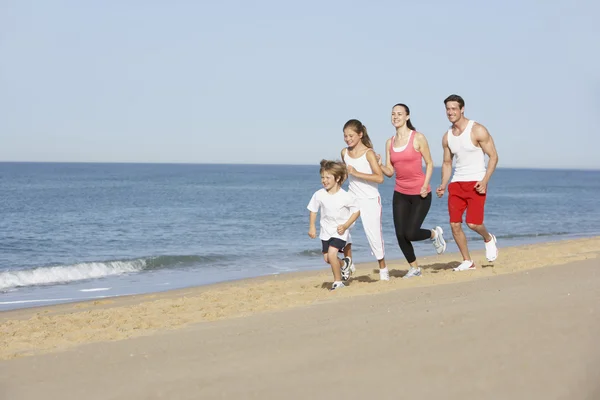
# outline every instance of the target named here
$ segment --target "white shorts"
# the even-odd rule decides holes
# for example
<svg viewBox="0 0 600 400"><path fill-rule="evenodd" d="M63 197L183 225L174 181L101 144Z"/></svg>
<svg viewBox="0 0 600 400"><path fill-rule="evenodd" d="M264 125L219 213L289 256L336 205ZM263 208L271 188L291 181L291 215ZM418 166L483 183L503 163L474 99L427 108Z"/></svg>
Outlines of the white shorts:
<svg viewBox="0 0 600 400"><path fill-rule="evenodd" d="M381 221L382 211L381 200L380 196L375 198L361 198L357 199L360 209L360 216L363 227L373 255L379 260L383 259L385 255ZM352 243L351 235L349 233L347 242L348 244Z"/></svg>

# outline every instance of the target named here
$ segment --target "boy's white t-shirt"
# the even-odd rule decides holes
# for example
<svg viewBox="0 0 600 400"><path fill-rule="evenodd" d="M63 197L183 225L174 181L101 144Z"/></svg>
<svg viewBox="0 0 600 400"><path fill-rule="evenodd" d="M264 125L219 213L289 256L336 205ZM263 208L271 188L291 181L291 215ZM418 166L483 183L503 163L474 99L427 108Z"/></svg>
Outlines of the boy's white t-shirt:
<svg viewBox="0 0 600 400"><path fill-rule="evenodd" d="M320 233L319 238L326 241L334 237L347 241L350 229L347 229L341 236L337 231L337 227L346 223L352 214L356 213L359 209L356 198L345 190L341 188L334 194L329 193L323 188L314 193L307 207L308 210L315 213L320 211Z"/></svg>

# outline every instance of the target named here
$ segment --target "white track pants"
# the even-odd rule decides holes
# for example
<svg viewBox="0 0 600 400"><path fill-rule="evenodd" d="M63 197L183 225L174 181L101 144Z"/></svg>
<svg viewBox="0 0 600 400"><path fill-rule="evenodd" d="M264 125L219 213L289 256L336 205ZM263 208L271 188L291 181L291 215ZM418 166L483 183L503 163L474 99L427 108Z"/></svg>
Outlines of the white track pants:
<svg viewBox="0 0 600 400"><path fill-rule="evenodd" d="M373 198L357 199L360 209L360 216L363 227L373 255L379 260L383 259L385 256L381 219L382 212L381 199L380 197ZM349 234L347 243L351 244L352 240L351 235Z"/></svg>

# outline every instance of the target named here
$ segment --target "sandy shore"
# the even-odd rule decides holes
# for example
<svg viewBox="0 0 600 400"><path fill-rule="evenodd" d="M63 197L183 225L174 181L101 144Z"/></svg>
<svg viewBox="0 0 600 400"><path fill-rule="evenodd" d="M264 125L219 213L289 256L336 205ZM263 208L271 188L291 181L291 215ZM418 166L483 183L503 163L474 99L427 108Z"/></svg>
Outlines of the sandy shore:
<svg viewBox="0 0 600 400"><path fill-rule="evenodd" d="M158 331L178 329L196 323L251 315L268 311L281 310L321 303L334 302L358 296L391 292L405 289L468 281L475 279L528 270L541 267L597 258L600 254L600 237L521 246L501 249L500 258L491 266L485 261L483 252L473 252L478 270L457 273L450 270L460 262L456 253L420 259L425 272L421 278L408 280L397 279L406 272L406 265L403 261L388 262L392 278L390 282L379 282L375 263L358 265L356 273L347 289L331 292L327 290L331 280L331 273L327 270L288 274L148 295L144 295L3 312L0 316L0 359L9 359L24 356L68 349L86 343L113 341L152 334Z"/></svg>
<svg viewBox="0 0 600 400"><path fill-rule="evenodd" d="M335 297L333 301L322 301L277 312L263 312L240 318L227 318L126 340L88 344L62 351L0 361L0 398L13 400L47 398L56 399L281 399L390 399L409 398L454 400L477 399L543 399L596 400L600 398L600 270L597 258L568 264L528 270L524 263L522 271L493 277L483 270L477 280L461 274L456 284L401 288L397 286L376 295ZM572 248L586 242L578 241L559 245Z"/></svg>

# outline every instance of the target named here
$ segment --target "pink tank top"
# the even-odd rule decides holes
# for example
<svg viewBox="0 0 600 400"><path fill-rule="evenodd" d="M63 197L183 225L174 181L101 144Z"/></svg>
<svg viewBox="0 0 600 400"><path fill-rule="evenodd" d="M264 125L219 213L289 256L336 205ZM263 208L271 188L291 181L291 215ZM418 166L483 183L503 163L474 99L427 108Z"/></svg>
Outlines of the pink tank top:
<svg viewBox="0 0 600 400"><path fill-rule="evenodd" d="M390 151L390 156L391 162L395 171L396 180L395 191L408 195L419 195L425 179L425 175L423 171L422 162L422 154L414 149L414 131L411 131L407 144L402 150L394 150L394 136L391 140ZM430 192L431 189L429 185L426 191Z"/></svg>

